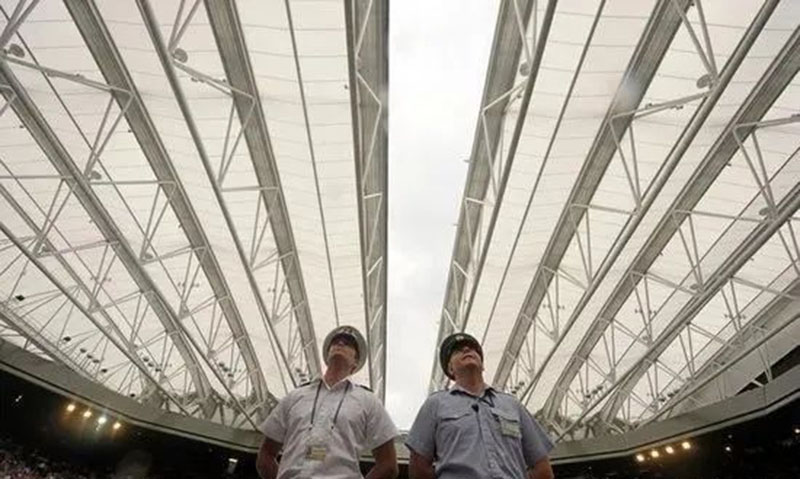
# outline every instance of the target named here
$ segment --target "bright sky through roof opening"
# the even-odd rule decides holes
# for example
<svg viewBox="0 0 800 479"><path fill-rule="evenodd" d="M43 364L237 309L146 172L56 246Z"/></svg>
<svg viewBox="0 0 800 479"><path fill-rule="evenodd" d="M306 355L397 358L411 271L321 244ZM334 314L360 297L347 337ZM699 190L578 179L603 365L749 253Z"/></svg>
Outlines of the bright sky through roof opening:
<svg viewBox="0 0 800 479"><path fill-rule="evenodd" d="M498 2L479 0L450 0L433 2L421 0L391 1L390 22L390 47L389 214L388 331L387 408L399 428L408 429L427 393L439 320L461 197L468 165L465 161L470 154L497 14Z"/></svg>

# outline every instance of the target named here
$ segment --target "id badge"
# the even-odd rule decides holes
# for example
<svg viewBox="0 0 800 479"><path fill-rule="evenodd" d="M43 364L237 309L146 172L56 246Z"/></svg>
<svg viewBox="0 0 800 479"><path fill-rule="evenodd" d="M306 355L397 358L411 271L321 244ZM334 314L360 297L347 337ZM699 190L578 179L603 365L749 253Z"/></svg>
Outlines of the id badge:
<svg viewBox="0 0 800 479"><path fill-rule="evenodd" d="M307 447L305 458L310 461L324 461L327 455L328 451L327 446L321 445L311 445Z"/></svg>
<svg viewBox="0 0 800 479"><path fill-rule="evenodd" d="M520 423L506 419L501 417L500 420L500 426L502 435L519 439L522 435L521 434Z"/></svg>

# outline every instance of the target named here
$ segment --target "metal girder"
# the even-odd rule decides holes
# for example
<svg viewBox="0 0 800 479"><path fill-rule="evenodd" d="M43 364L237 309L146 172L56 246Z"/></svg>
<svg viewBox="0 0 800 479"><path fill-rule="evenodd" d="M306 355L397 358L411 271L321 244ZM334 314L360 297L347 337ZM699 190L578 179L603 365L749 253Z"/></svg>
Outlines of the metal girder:
<svg viewBox="0 0 800 479"><path fill-rule="evenodd" d="M345 4L345 13L348 54L349 86L353 124L357 201L359 216L361 258L366 330L369 353L369 375L371 387L381 399L385 400L386 372L386 347L387 269L388 171L388 2L381 0L347 0Z"/></svg>
<svg viewBox="0 0 800 479"><path fill-rule="evenodd" d="M173 185L174 190L167 198L193 250L203 248L204 254L197 255L201 267L215 296L219 298L231 298L232 294L221 267L175 170L160 136L128 71L113 41L107 28L94 3L81 0L65 0L65 4L105 79L110 85L129 92L133 100L126 110L125 117L144 155L148 161L158 181ZM259 402L265 401L270 395L254 348L235 301L224 300L219 303L245 364L256 397Z"/></svg>
<svg viewBox="0 0 800 479"><path fill-rule="evenodd" d="M235 2L222 2L206 1L206 11L216 41L229 86L248 95L233 95L232 99L241 123L244 127L244 138L249 150L254 171L260 188L273 190L277 192L274 202L268 204L264 196L264 206L269 212L269 220L286 281L309 372L313 376L320 376L321 368L314 327L294 236L268 131L265 115ZM158 27L151 12L147 0L138 0L137 4L142 12L152 36ZM154 42L169 78L171 69L165 62L171 62L170 52L165 51L165 43ZM267 309L260 294L255 294L260 313L266 317ZM246 267L252 287L257 288L250 270ZM295 386L298 379L290 367L290 375ZM177 79L170 78L170 83L177 86ZM280 349L284 349L276 335Z"/></svg>
<svg viewBox="0 0 800 479"><path fill-rule="evenodd" d="M659 176L650 187L647 194L639 198L637 206L601 266L590 280L555 343L525 389L523 396L529 396L535 387L545 368L584 309L633 234L675 169L741 64L777 5L778 0L771 0L765 2L713 84L712 88L707 94L670 152ZM613 130L611 136L624 134L616 127L611 128L611 120L618 126L620 120L615 118L628 118L617 114L609 114L606 126ZM554 391L565 384L560 378L553 390ZM596 326L600 326L601 319L609 316L599 316ZM562 370L561 376L564 377L569 368ZM578 356L573 356L571 361L577 360ZM654 76L657 65L652 72ZM535 312L535 308L528 310ZM550 275L541 278L553 277Z"/></svg>
<svg viewBox="0 0 800 479"><path fill-rule="evenodd" d="M560 263L578 230L574 225L579 224L585 213L584 209L573 210L572 205L578 204L585 205L589 204L606 170L617 150L617 146L611 125L614 120L617 135L623 135L634 118L623 114L637 109L658 67L681 23L681 18L671 0L662 0L656 6L643 35L630 61L620 87L626 89L626 94L617 94L604 119L602 129L598 134L571 192L549 241L542 260L537 268L499 363L493 383L501 388L507 381L514 362L519 354L525 338L541 303L544 299L553 277L548 271L558 271ZM690 1L680 1L680 8L687 9Z"/></svg>
<svg viewBox="0 0 800 479"><path fill-rule="evenodd" d="M149 293L148 299L150 306L161 322L167 332L172 338L178 351L189 370L198 395L205 401L211 399L213 391L206 375L198 365L197 358L185 336L181 334L181 326L176 314L167 303L165 298L139 261L136 254L124 237L109 213L95 195L86 177L76 164L5 61L0 61L0 81L9 87L14 96L12 108L31 135L62 177L70 178L72 191L107 241L115 244L115 252L140 290ZM4 89L0 89L3 95L10 101L12 96Z"/></svg>
<svg viewBox="0 0 800 479"><path fill-rule="evenodd" d="M741 125L756 121L762 117L800 68L800 28L798 28L765 74L734 116L731 122L709 151L706 157L661 220L599 313L561 374L558 382L545 403L544 414L545 418L552 418L572 381L609 324L605 318L614 318L616 313L666 245L677 232L682 222L688 215L675 216L674 211L691 211L725 166L739 148L734 134ZM647 353L614 384L624 384L626 390L633 377L638 379L680 329L711 297L708 292L718 289L777 229L796 209L799 202L798 186L791 192L770 221L760 224L717 274L708 279L701 292L696 295L651 346ZM594 406L612 393L614 387L610 387L594 401ZM618 393L614 393L616 402L622 396ZM746 133L750 133L754 127L750 126ZM590 405L582 416L592 409Z"/></svg>
<svg viewBox="0 0 800 479"><path fill-rule="evenodd" d="M478 122L476 128L459 217L438 332L437 345L448 335L465 328L485 260L508 180L546 42L547 35L554 16L557 1L550 1L543 22L541 37L536 44L536 53L529 71L517 121L502 176L498 185L494 172L495 165L502 160L497 153L507 108L512 101L517 88L514 83L523 53L531 61L525 38L525 32L537 0L505 0L500 5ZM490 221L482 249L480 243L480 226L490 186L496 194ZM444 386L447 380L438 364L434 361L429 389L433 391ZM472 287L468 287L467 272L473 276ZM475 253L481 248L480 256Z"/></svg>
<svg viewBox="0 0 800 479"><path fill-rule="evenodd" d="M694 373L691 379L681 386L677 394L660 407L656 413L645 421L643 425L659 419L674 410L684 402L691 401L710 383L723 374L734 365L767 342L777 334L784 330L793 320L782 320L781 316L794 314L800 307L800 277L777 296L740 330L728 340L727 344L721 348ZM687 412L684 408L679 412Z"/></svg>

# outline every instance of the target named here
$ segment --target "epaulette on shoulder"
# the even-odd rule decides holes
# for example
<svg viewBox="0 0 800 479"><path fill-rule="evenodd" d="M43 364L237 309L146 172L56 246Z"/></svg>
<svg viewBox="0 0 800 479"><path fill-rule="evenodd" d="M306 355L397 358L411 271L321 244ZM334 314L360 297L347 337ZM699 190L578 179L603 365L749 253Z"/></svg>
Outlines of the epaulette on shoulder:
<svg viewBox="0 0 800 479"><path fill-rule="evenodd" d="M492 389L495 394L500 395L508 396L516 399L516 397L515 395L505 391L492 388L494 389Z"/></svg>
<svg viewBox="0 0 800 479"><path fill-rule="evenodd" d="M304 387L309 386L317 382L319 380L317 379L312 379L302 383L297 386L298 389Z"/></svg>

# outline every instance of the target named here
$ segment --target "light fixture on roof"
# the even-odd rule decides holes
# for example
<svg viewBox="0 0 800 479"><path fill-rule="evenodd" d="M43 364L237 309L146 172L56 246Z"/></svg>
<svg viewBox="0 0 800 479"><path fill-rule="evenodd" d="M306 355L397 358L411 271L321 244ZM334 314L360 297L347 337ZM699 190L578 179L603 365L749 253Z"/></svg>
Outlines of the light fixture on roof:
<svg viewBox="0 0 800 479"><path fill-rule="evenodd" d="M668 446L665 447L665 452L666 450L667 454L674 454L675 451L673 447L668 445Z"/></svg>
<svg viewBox="0 0 800 479"><path fill-rule="evenodd" d="M650 451L650 456L655 459L660 457L660 454L658 450L654 449Z"/></svg>
<svg viewBox="0 0 800 479"><path fill-rule="evenodd" d="M176 48L172 53L173 58L177 61L181 63L186 63L188 59L188 55L186 51L184 49L180 48Z"/></svg>
<svg viewBox="0 0 800 479"><path fill-rule="evenodd" d="M66 410L69 413L74 412L76 409L76 405L73 403L71 403L67 405Z"/></svg>
<svg viewBox="0 0 800 479"><path fill-rule="evenodd" d="M115 430L115 431L120 429L122 425L119 421L117 421L113 424L112 429Z"/></svg>
<svg viewBox="0 0 800 479"><path fill-rule="evenodd" d="M89 174L89 179L92 180L98 180L102 179L102 177L101 173L96 170L92 170Z"/></svg>
<svg viewBox="0 0 800 479"><path fill-rule="evenodd" d="M704 88L709 88L712 84L712 79L710 75L711 74L703 74L696 82L696 86L701 89Z"/></svg>
<svg viewBox="0 0 800 479"><path fill-rule="evenodd" d="M681 446L683 450L687 450L691 449L691 443L688 441L683 441L681 444Z"/></svg>
<svg viewBox="0 0 800 479"><path fill-rule="evenodd" d="M107 421L107 417L105 416L100 416L97 421L98 425L104 425Z"/></svg>
<svg viewBox="0 0 800 479"><path fill-rule="evenodd" d="M646 459L645 455L640 453L635 456L636 460L636 461L641 463L645 461Z"/></svg>
<svg viewBox="0 0 800 479"><path fill-rule="evenodd" d="M86 409L83 414L83 417L88 419L89 418L92 416L92 413L90 409Z"/></svg>
<svg viewBox="0 0 800 479"><path fill-rule="evenodd" d="M7 51L8 54L19 58L23 58L25 57L25 53L21 46L15 43L11 43Z"/></svg>
<svg viewBox="0 0 800 479"><path fill-rule="evenodd" d="M732 447L729 445L725 445L724 448L725 451L729 453L732 452Z"/></svg>

